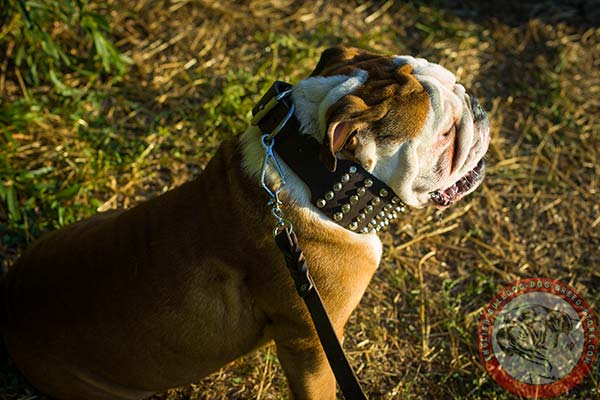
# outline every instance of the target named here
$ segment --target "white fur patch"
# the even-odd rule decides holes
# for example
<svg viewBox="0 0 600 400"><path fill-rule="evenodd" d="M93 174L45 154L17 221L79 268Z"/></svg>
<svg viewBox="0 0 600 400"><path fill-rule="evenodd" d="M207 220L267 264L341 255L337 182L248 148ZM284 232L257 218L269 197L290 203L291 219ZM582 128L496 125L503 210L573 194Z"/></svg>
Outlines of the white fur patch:
<svg viewBox="0 0 600 400"><path fill-rule="evenodd" d="M427 76L436 78L441 83L449 87L455 86L456 78L450 71L438 64L429 62L425 59L421 58L417 58L410 56L395 56L394 59L395 64L399 66L405 64L413 65L413 75L417 76Z"/></svg>
<svg viewBox="0 0 600 400"><path fill-rule="evenodd" d="M325 117L327 110L344 96L351 93L363 84L368 78L368 73L363 70L358 70L352 76L338 75L327 77L311 77L303 80L296 85L293 90L292 96L296 109L295 114L301 124L303 133L311 135L322 142L326 129L326 124Z"/></svg>

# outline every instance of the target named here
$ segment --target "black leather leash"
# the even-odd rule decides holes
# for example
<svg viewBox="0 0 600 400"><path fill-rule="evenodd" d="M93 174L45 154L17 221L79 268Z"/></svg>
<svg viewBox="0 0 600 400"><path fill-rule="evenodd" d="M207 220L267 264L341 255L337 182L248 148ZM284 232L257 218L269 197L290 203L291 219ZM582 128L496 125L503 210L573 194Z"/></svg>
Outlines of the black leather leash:
<svg viewBox="0 0 600 400"><path fill-rule="evenodd" d="M306 261L290 222L284 219L282 205L278 195L286 180L276 157L280 157L311 190L311 202L334 221L345 228L358 233L371 233L383 229L401 213L405 211L405 206L390 188L355 162L348 160L338 160L337 172L332 172L323 166L319 159L319 144L315 139L300 132L300 125L294 115L294 107L290 97L291 85L284 82L275 82L253 110L253 125L257 125L262 132L261 140L265 155L261 176L261 184L270 197L269 205L274 216L278 221L274 231L275 240L285 259L287 267L294 281L297 292L306 305L325 354L345 399L350 400L363 400L367 399L339 341L318 291L310 275ZM279 176L281 183L279 190L273 191L266 182L266 172L269 165Z"/></svg>
<svg viewBox="0 0 600 400"><path fill-rule="evenodd" d="M367 399L338 339L318 291L310 275L307 264L294 232L287 225L275 236L275 240L285 259L287 267L294 281L297 292L306 304L324 351L345 399L350 400L363 400Z"/></svg>

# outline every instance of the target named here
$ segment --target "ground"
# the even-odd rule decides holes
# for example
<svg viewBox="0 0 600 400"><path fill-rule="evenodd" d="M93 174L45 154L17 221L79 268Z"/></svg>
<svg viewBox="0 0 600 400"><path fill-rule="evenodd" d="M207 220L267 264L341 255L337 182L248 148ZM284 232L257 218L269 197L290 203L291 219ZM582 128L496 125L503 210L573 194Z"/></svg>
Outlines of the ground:
<svg viewBox="0 0 600 400"><path fill-rule="evenodd" d="M592 0L494 2L395 1L299 2L282 0L258 1L136 1L110 0L89 6L109 21L108 38L125 58L111 66L98 65L101 74L87 75L67 67L56 67L60 77L36 78L26 58L36 54L20 53L16 30L24 28L25 20L0 20L0 200L0 261L8 268L24 248L40 234L97 212L133 205L188 181L200 172L223 139L240 134L248 123L250 108L274 79L296 82L308 74L325 48L342 43L384 53L417 55L440 63L452 71L481 100L491 119L492 135L486 180L475 193L443 213L432 209L412 211L382 236L385 244L383 261L346 330L345 347L370 399L515 399L488 377L478 357L476 330L481 311L497 290L515 279L540 276L558 279L573 286L600 312L599 228L600 206L597 201L600 171L600 16ZM186 388L174 389L153 399L287 399L285 380L272 347L267 347ZM24 383L6 359L0 374L0 399L44 398ZM58 22L46 26L48 33L75 55L90 56L77 35ZM597 361L591 374L564 399L600 398L600 374Z"/></svg>

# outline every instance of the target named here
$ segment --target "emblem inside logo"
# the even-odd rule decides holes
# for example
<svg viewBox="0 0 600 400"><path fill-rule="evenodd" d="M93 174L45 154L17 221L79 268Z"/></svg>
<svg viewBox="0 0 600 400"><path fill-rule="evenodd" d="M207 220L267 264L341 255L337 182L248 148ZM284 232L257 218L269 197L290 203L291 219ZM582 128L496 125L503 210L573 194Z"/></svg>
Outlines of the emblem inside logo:
<svg viewBox="0 0 600 400"><path fill-rule="evenodd" d="M535 278L515 282L500 291L485 308L478 327L479 351L486 369L501 386L515 394L529 398L547 398L556 396L566 392L578 384L589 371L596 356L598 341L597 321L585 300L571 287L561 282L544 278Z"/></svg>

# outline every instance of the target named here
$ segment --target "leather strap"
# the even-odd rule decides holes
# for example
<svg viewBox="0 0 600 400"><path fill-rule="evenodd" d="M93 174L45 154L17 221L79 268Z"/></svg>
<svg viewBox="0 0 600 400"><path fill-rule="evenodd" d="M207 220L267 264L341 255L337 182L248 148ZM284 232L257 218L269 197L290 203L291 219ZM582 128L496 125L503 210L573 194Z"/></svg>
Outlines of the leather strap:
<svg viewBox="0 0 600 400"><path fill-rule="evenodd" d="M324 166L320 159L320 144L313 136L301 134L301 125L293 115L276 136L274 149L278 155L308 187L311 193L311 202L340 226L361 233L371 233L385 228L407 208L390 187L367 171L359 164L350 160L338 159L336 171L332 172ZM280 101L273 102L278 95L293 88L289 83L276 81L253 109L253 114L260 118L256 123L264 135L273 132L285 119L292 105L291 96L283 97Z"/></svg>
<svg viewBox="0 0 600 400"><path fill-rule="evenodd" d="M324 351L345 399L350 400L368 400L345 354L329 318L318 291L311 277L303 254L298 244L296 235L286 227L275 236L275 241L283 254L288 268L295 283L297 291L306 304Z"/></svg>

